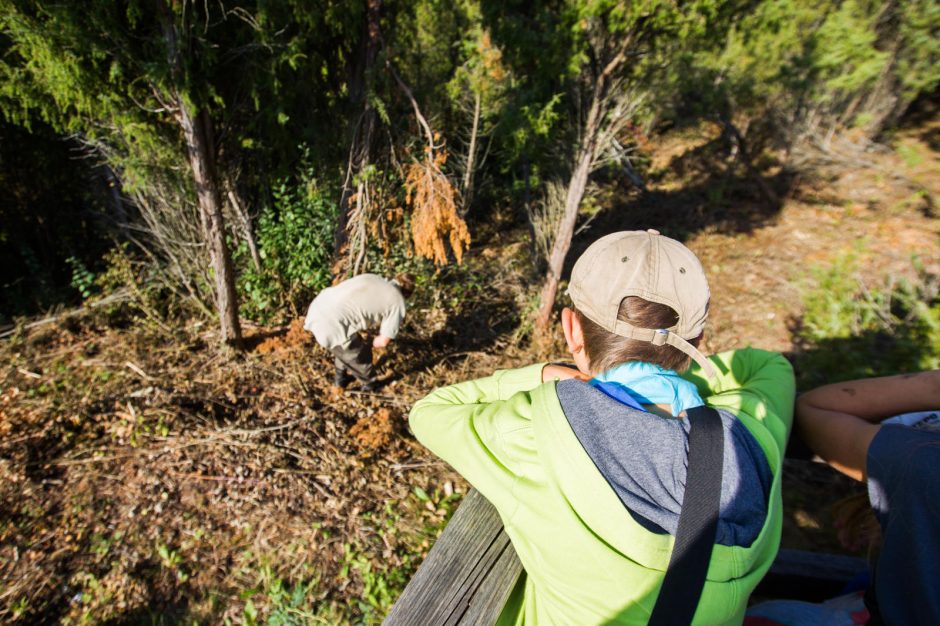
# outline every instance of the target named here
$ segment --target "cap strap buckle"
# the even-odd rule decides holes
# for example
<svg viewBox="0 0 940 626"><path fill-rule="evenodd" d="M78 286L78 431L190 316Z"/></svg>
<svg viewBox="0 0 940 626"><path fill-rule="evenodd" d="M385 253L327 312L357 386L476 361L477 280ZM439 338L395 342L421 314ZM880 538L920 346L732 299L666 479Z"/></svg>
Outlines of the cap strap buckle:
<svg viewBox="0 0 940 626"><path fill-rule="evenodd" d="M685 339L668 329L643 329L635 327L621 320L617 320L614 327L613 332L622 336L649 342L657 346L666 344L671 345L690 357L701 367L704 374L710 379L715 380L718 374L714 366L701 352Z"/></svg>

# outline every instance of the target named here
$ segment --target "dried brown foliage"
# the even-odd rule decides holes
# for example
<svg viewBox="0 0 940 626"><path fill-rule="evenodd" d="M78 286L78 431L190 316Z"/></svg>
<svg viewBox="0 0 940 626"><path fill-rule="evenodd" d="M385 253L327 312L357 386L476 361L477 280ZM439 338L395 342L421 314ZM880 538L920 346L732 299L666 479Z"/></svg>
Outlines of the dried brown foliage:
<svg viewBox="0 0 940 626"><path fill-rule="evenodd" d="M336 606L330 623L368 623L359 607L365 584L345 545L376 574L397 569L408 575L426 547L421 529L441 518L409 495L415 485L429 492L459 480L398 428L404 409L428 388L396 380L385 395L329 393L333 369L330 353L312 344L299 319L272 340L240 353L218 351L214 334L178 327L174 344L135 325L114 330L87 316L0 343L0 613L0 624L123 623L166 619L206 623L241 622L249 589L263 589L272 576L290 586L315 580L306 607ZM250 598L262 623L271 613L275 600L260 592ZM403 371L402 355L396 352L394 366ZM246 339L271 332L257 327Z"/></svg>
<svg viewBox="0 0 940 626"><path fill-rule="evenodd" d="M447 158L446 152L442 150L435 155L428 153L424 160L413 163L406 168L406 201L413 209L411 224L412 235L416 254L431 260L438 265L445 265L448 261L447 246L451 249L457 262L461 263L463 253L469 246L471 240L467 226L457 211L457 195L454 186L441 169Z"/></svg>
<svg viewBox="0 0 940 626"><path fill-rule="evenodd" d="M312 334L307 331L303 328L305 318L299 317L293 320L288 327L286 333L274 335L262 340L254 350L260 354L267 354L285 351L297 346L312 346L313 342ZM250 340L250 335L245 339Z"/></svg>
<svg viewBox="0 0 940 626"><path fill-rule="evenodd" d="M376 244L381 248L383 255L387 257L391 254L394 242L407 238L404 226L404 216L405 212L400 202L390 190L384 187L376 192L370 213L372 217L368 225L369 232Z"/></svg>
<svg viewBox="0 0 940 626"><path fill-rule="evenodd" d="M380 408L375 413L364 416L355 423L350 430L350 434L360 447L361 454L368 456L384 448L390 444L395 433L392 414L388 408Z"/></svg>

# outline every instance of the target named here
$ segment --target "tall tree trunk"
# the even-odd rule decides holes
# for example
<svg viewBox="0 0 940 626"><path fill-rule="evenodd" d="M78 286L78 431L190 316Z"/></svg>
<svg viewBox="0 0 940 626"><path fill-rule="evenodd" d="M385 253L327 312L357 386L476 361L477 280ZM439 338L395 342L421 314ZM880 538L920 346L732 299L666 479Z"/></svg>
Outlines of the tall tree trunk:
<svg viewBox="0 0 940 626"><path fill-rule="evenodd" d="M619 47L611 56L593 83L591 103L583 129L579 148L567 191L564 214L556 232L549 260L549 265L540 295L540 306L535 325L536 337L548 337L554 303L565 259L569 251L580 204L597 155L599 138L610 106L609 91L615 75L626 61L627 51L633 44L644 22L640 21L622 41Z"/></svg>
<svg viewBox="0 0 940 626"><path fill-rule="evenodd" d="M474 111L470 141L466 161L466 166L464 174L462 193L464 198L464 208L469 207L472 195L472 185L479 128L479 124L481 116L481 95L478 91L475 95Z"/></svg>
<svg viewBox="0 0 940 626"><path fill-rule="evenodd" d="M166 45L168 65L175 84L170 93L175 109L175 116L183 133L198 199L203 236L209 248L211 264L215 280L215 298L220 321L222 342L229 344L239 343L241 336L237 295L235 289L234 269L225 236L223 208L217 171L215 165L211 122L205 111L194 111L180 91L184 78L180 48L179 36L174 15L165 0L157 0L156 4Z"/></svg>
<svg viewBox="0 0 940 626"><path fill-rule="evenodd" d="M376 112L366 97L366 83L374 68L379 48L381 33L380 28L381 0L368 0L363 55L351 72L350 89L350 100L355 111L362 106L362 112L358 117L354 129L350 147L346 174L341 194L337 224L334 232L333 263L334 279L348 270L348 260L345 255L349 236L350 222L363 198L358 198L364 191L362 181L356 180L369 164L372 140L377 120ZM355 194L357 201L352 201Z"/></svg>
<svg viewBox="0 0 940 626"><path fill-rule="evenodd" d="M221 324L221 333L223 341L230 344L240 342L241 334L234 271L230 253L225 237L223 209L217 175L208 138L211 134L211 123L204 111L194 116L182 98L178 96L179 108L178 120L183 131L198 198L204 236L208 244L215 281L216 302Z"/></svg>
<svg viewBox="0 0 940 626"><path fill-rule="evenodd" d="M581 152L569 182L566 197L564 214L556 233L546 275L540 295L540 306L536 322L536 332L541 335L546 335L549 327L558 286L565 260L569 251L580 204L584 194L594 158L593 148L585 148Z"/></svg>

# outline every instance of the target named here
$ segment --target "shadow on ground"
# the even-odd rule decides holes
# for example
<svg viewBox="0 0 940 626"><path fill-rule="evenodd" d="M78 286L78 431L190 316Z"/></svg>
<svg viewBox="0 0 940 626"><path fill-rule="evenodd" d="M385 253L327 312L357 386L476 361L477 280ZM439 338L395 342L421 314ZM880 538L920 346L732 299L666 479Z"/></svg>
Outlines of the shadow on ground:
<svg viewBox="0 0 940 626"><path fill-rule="evenodd" d="M784 200L794 186L797 173L781 168L771 176L749 175L742 166L729 165L722 141L718 138L673 158L663 172L649 181L650 190L642 192L621 179L612 181L612 202L589 223L583 218L578 227L588 226L573 240L562 275L567 276L579 256L592 242L609 233L624 230L641 230L652 228L680 241L685 241L698 232L711 229L723 233L749 233L775 219L782 209ZM683 182L673 187L663 181L667 175Z"/></svg>
<svg viewBox="0 0 940 626"><path fill-rule="evenodd" d="M801 320L796 320L792 325L795 349L788 357L794 365L798 390L805 391L824 384L866 377L883 376L921 371L933 367L940 356L937 352L936 339L930 336L930 329L924 321L916 319L891 329L866 330L852 336L827 338L809 342L800 335Z"/></svg>
<svg viewBox="0 0 940 626"><path fill-rule="evenodd" d="M459 299L457 307L448 313L446 323L428 334L410 332L401 334L397 360L404 369L400 372L418 372L447 360L470 357L475 352L489 351L503 337L515 330L519 326L520 315L511 294L501 293L491 288L487 288L471 297Z"/></svg>

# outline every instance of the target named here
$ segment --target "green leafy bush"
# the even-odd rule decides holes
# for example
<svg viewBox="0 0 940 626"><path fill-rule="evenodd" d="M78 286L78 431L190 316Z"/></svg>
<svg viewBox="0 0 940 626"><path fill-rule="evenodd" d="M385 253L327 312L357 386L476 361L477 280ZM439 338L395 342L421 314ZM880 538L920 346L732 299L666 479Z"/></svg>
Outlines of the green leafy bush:
<svg viewBox="0 0 940 626"><path fill-rule="evenodd" d="M80 293L83 299L87 299L94 293L95 283L95 276L80 259L73 256L69 256L66 261L70 268L71 272L71 278L70 285Z"/></svg>
<svg viewBox="0 0 940 626"><path fill-rule="evenodd" d="M239 278L239 290L242 295L242 315L257 321L267 322L290 315L299 315L315 292L327 286L330 279L330 263L337 208L329 193L318 186L311 167L304 169L296 183L285 179L278 182L273 191L273 203L263 208L257 222L257 240L262 266L259 272L249 261L247 246L243 243L236 251L236 259L242 267Z"/></svg>
<svg viewBox="0 0 940 626"><path fill-rule="evenodd" d="M857 270L855 258L851 255L839 259L831 267L817 268L811 272L815 286L803 292L805 311L795 329L800 350L796 356L796 367L800 389L807 389L824 383L863 377L909 372L940 367L940 279L914 264L918 275L912 280L884 276L875 284L862 278Z"/></svg>

